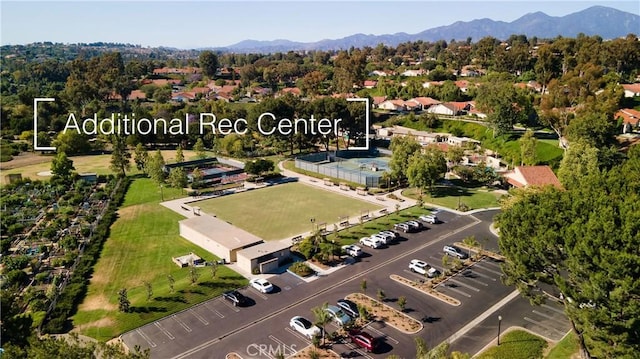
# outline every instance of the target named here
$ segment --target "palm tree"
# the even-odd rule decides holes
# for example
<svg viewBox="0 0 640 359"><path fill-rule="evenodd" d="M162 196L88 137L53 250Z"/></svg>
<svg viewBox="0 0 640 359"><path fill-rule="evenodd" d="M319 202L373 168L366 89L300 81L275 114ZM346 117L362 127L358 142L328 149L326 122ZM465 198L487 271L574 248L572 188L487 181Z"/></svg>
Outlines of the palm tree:
<svg viewBox="0 0 640 359"><path fill-rule="evenodd" d="M477 247L479 244L474 235L469 235L471 236L468 236L463 239L463 243L469 247L468 252L469 252L468 255L471 260L471 248L473 247Z"/></svg>
<svg viewBox="0 0 640 359"><path fill-rule="evenodd" d="M328 303L326 302L321 306L312 308L312 311L315 317L316 321L316 325L320 326L322 330L322 343L324 346L325 336L325 325L332 319L326 309L328 307Z"/></svg>

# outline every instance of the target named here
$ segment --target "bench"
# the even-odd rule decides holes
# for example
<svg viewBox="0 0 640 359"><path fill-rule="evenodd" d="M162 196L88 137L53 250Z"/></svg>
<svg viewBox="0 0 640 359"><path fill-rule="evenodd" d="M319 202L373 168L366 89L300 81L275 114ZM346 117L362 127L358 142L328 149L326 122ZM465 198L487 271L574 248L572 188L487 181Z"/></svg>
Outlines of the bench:
<svg viewBox="0 0 640 359"><path fill-rule="evenodd" d="M385 208L385 209L380 210L379 213L382 214L386 214L388 213L388 209Z"/></svg>
<svg viewBox="0 0 640 359"><path fill-rule="evenodd" d="M369 219L369 215L368 214L366 215L361 216L362 221L363 220L367 220Z"/></svg>
<svg viewBox="0 0 640 359"><path fill-rule="evenodd" d="M297 244L298 243L302 240L302 236L300 234L299 236L293 237L291 240L293 244Z"/></svg>
<svg viewBox="0 0 640 359"><path fill-rule="evenodd" d="M338 224L342 227L345 227L349 225L349 221L347 220L343 221Z"/></svg>
<svg viewBox="0 0 640 359"><path fill-rule="evenodd" d="M183 205L181 205L181 208L184 210L189 211L191 210L187 207Z"/></svg>

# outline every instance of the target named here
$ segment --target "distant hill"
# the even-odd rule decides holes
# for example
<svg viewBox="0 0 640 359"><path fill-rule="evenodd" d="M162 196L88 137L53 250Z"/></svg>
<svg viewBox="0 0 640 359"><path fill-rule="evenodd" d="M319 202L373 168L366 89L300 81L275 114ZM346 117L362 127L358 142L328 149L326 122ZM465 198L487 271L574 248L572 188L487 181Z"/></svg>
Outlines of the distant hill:
<svg viewBox="0 0 640 359"><path fill-rule="evenodd" d="M376 35L356 34L339 39L327 39L309 43L295 42L287 40L260 41L254 40L246 40L217 50L235 52L284 52L292 50L325 50L346 49L352 47L376 46L380 43L390 46L395 46L402 42L423 40L431 42L452 39L463 40L470 37L475 41L487 36L492 36L503 40L514 34L523 34L529 37L553 38L559 35L566 37L574 37L581 33L588 35L598 35L605 39L617 38L631 33L640 34L640 16L638 15L603 6L594 6L584 10L561 17L554 17L541 12L529 13L512 22L495 21L490 19L479 19L466 22L459 21L449 25L428 29L416 34L398 33L394 34Z"/></svg>

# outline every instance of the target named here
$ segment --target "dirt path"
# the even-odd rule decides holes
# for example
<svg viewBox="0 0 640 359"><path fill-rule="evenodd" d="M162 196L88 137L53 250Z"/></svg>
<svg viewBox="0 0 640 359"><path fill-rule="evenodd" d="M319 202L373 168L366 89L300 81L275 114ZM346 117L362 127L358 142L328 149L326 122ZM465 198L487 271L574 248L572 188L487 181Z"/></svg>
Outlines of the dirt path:
<svg viewBox="0 0 640 359"><path fill-rule="evenodd" d="M0 170L8 170L40 163L46 163L51 161L52 156L45 156L29 152L24 152L17 156L14 156L11 161L4 162L0 162Z"/></svg>

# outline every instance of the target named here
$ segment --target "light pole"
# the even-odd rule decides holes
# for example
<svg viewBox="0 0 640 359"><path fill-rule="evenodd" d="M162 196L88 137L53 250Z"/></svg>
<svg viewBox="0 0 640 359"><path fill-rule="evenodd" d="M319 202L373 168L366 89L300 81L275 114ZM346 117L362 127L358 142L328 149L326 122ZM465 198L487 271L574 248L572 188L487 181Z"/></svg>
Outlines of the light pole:
<svg viewBox="0 0 640 359"><path fill-rule="evenodd" d="M499 347L500 343L500 333L502 317L499 314L498 319L498 331L497 344Z"/></svg>
<svg viewBox="0 0 640 359"><path fill-rule="evenodd" d="M458 204L457 209L460 210L461 200L462 190L458 190Z"/></svg>
<svg viewBox="0 0 640 359"><path fill-rule="evenodd" d="M310 220L312 228L311 232L313 235L313 233L315 229L315 225L314 227L315 222L315 218L310 218Z"/></svg>
<svg viewBox="0 0 640 359"><path fill-rule="evenodd" d="M164 185L160 184L161 196L161 201L164 201L163 190L163 186Z"/></svg>

